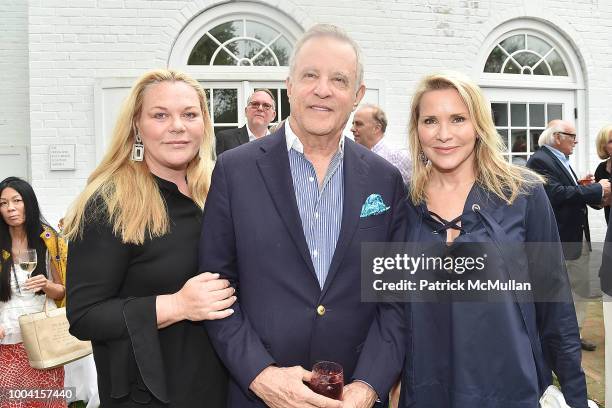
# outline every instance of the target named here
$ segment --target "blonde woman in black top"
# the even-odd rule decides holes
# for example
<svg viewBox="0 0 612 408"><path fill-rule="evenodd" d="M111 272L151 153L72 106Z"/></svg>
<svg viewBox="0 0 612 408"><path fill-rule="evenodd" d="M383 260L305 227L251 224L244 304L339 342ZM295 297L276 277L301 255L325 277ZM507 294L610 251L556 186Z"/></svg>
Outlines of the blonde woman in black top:
<svg viewBox="0 0 612 408"><path fill-rule="evenodd" d="M596 138L596 147L598 155L604 161L600 163L596 169L594 176L596 182L602 179L610 179L612 172L612 124L608 124L601 129ZM606 222L607 224L609 221L610 207L610 203L604 206L604 211Z"/></svg>
<svg viewBox="0 0 612 408"><path fill-rule="evenodd" d="M145 74L136 82L120 113L109 150L94 172L66 218L65 235L70 239L67 289L68 295L67 310L72 332L75 336L92 341L98 375L100 400L103 407L190 407L199 404L208 407L224 407L227 383L226 373L210 343L202 320L225 318L234 312L230 308L235 301L234 292L227 281L209 273L198 274L197 254L202 208L209 188L213 140L205 94L198 82L179 72L167 70L156 70Z"/></svg>

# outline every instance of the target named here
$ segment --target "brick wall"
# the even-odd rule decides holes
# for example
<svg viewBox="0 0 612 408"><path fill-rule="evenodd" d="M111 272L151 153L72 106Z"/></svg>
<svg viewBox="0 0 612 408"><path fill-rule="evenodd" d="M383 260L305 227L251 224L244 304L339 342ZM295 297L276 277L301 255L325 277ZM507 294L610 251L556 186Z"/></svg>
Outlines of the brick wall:
<svg viewBox="0 0 612 408"><path fill-rule="evenodd" d="M27 3L22 0L3 0L0 4L0 25L2 32L0 39L0 71L2 75L2 86L0 86L0 145L12 145L27 146L29 142L29 124L28 79L28 64ZM10 175L11 174L0 174L0 179Z"/></svg>
<svg viewBox="0 0 612 408"><path fill-rule="evenodd" d="M147 69L165 65L175 40L184 26L203 10L221 2L200 0L186 1L102 0L29 0L30 86L33 181L50 219L57 220L83 185L95 162L93 86L96 78L135 77ZM387 132L393 144L405 144L410 95L417 80L426 73L442 69L455 69L471 74L479 70L474 65L489 32L508 18L531 17L556 27L576 47L585 71L586 99L588 135L581 135L581 142L589 144L603 122L612 120L612 49L608 39L612 37L612 5L602 0L548 0L536 2L526 0L376 1L349 1L325 2L301 0L267 0L261 2L282 10L306 29L312 22L331 22L345 27L363 47L366 65L366 79L380 84L390 124ZM50 143L77 143L77 170L73 172L49 172L46 152ZM595 240L603 237L603 215L595 213L592 220ZM593 170L598 162L592 147L589 153L589 168Z"/></svg>

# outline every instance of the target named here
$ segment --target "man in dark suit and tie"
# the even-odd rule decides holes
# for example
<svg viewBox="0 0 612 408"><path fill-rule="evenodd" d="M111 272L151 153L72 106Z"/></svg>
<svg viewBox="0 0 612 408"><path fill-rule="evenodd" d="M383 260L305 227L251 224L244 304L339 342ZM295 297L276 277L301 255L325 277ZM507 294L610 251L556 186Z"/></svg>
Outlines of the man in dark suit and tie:
<svg viewBox="0 0 612 408"><path fill-rule="evenodd" d="M216 152L217 156L226 151L269 134L268 128L269 124L276 117L275 104L272 93L267 89L257 89L249 96L245 110L245 115L247 119L247 123L243 126L239 128L224 130L215 135L216 139Z"/></svg>
<svg viewBox="0 0 612 408"><path fill-rule="evenodd" d="M587 205L599 208L604 201L609 199L610 193L610 182L605 179L593 184L591 180L585 181L582 185L569 163L569 157L573 152L574 147L577 143L575 126L567 121L555 120L550 122L548 126L542 133L538 141L540 148L527 162L527 166L546 177L547 181L545 188L554 211L564 251L568 273L572 287L578 323L581 329L586 316L586 299L588 295L589 273L589 257L591 249L588 220ZM595 344L585 340L581 340L581 345L584 350L592 351L596 348Z"/></svg>
<svg viewBox="0 0 612 408"><path fill-rule="evenodd" d="M404 237L406 191L399 171L385 160L341 135L349 117L364 95L363 70L358 45L342 30L332 25L315 25L296 43L286 87L292 109L290 118L277 132L224 153L217 161L205 208L200 245L200 270L216 272L231 281L237 290L238 300L230 317L205 326L221 359L231 374L228 407L339 407L341 403L313 393L304 383L310 381L310 369L316 361L331 360L343 365L345 382L349 382L360 357L371 363L372 378L356 381L345 387L345 399L359 397L373 404L378 394L383 400L399 374L388 369L388 363L374 356L359 356L368 331L376 316L376 304L360 302L361 243L388 241Z"/></svg>

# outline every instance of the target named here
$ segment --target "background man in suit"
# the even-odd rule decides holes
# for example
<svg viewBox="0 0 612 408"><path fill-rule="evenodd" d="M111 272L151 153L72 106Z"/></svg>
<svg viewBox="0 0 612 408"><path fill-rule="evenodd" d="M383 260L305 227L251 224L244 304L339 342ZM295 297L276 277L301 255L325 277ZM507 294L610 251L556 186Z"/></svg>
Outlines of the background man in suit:
<svg viewBox="0 0 612 408"><path fill-rule="evenodd" d="M311 379L309 369L319 360L333 360L343 365L345 378L348 383L359 358L367 362L373 377L345 386L345 403L352 397L361 397L371 405L378 395L385 397L399 373L389 373L388 362L371 355L359 355L368 331L376 315L376 304L360 302L360 254L362 242L389 241L404 236L406 192L399 172L392 164L341 135L347 120L364 95L363 70L358 46L343 30L331 25L315 25L296 43L286 87L292 112L284 127L273 134L224 153L217 161L205 208L200 245L200 269L219 273L237 288L238 300L230 317L207 326L208 333L221 359L231 374L228 406L237 408L269 406L274 407L338 407L341 403L313 393L303 382ZM404 357L393 355L400 362Z"/></svg>
<svg viewBox="0 0 612 408"><path fill-rule="evenodd" d="M382 157L397 167L401 174L405 184L409 184L411 172L411 161L407 150L394 148L387 144L384 138L387 125L387 118L385 113L379 106L372 104L364 104L354 113L351 131L354 135L355 141Z"/></svg>
<svg viewBox="0 0 612 408"><path fill-rule="evenodd" d="M225 151L269 134L268 125L276 117L275 102L272 93L267 89L257 89L249 96L245 110L245 115L247 119L247 123L243 126L239 128L220 131L216 136L216 152L217 156Z"/></svg>
<svg viewBox="0 0 612 408"><path fill-rule="evenodd" d="M596 183L585 185L580 185L578 178L569 163L569 157L573 152L574 147L577 143L575 126L567 121L555 120L550 122L539 138L538 143L541 148L526 162L528 167L543 175L548 179L545 188L555 214L560 237L562 242L576 310L578 325L582 328L586 313L586 303L584 297L588 296L589 274L590 234L588 222L587 205L600 206L605 200L609 200L610 192L610 182L604 179ZM596 348L595 344L581 339L581 345L584 350L592 351Z"/></svg>

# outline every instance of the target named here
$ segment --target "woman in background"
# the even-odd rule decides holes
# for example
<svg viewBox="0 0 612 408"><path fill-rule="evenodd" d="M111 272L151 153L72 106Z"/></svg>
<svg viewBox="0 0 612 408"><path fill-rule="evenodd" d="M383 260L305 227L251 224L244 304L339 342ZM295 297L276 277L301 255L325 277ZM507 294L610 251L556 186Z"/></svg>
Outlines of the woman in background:
<svg viewBox="0 0 612 408"><path fill-rule="evenodd" d="M119 115L109 150L88 180L87 185L65 219L65 235L70 241L70 257L68 265L68 298L67 313L73 335L92 341L101 404L105 407L181 407L204 406L214 408L225 407L227 375L209 340L202 320L224 318L233 312L230 307L236 299L228 282L211 273L198 274L197 256L202 209L209 187L212 162L212 130L204 91L198 82L178 71L156 70L145 74L137 80Z"/></svg>
<svg viewBox="0 0 612 408"><path fill-rule="evenodd" d="M34 369L30 366L22 340L18 319L20 315L42 311L47 298L55 300L58 305L62 305L65 294L64 282L65 244L41 215L38 202L32 187L25 181L16 177L9 177L0 182L0 371L0 407L65 407L65 399L55 399L44 401L24 398L14 399L8 394L9 390L64 389L64 367L47 370ZM31 272L21 268L18 259L19 254L29 249L35 250L37 261L35 269ZM48 308L52 309L56 308L55 302L49 302Z"/></svg>
<svg viewBox="0 0 612 408"><path fill-rule="evenodd" d="M594 174L595 182L598 182L602 179L610 179L612 174L612 124L609 124L601 129L596 138L596 148L598 156L603 160L597 167ZM606 223L609 223L610 208L610 204L604 206L604 212Z"/></svg>

